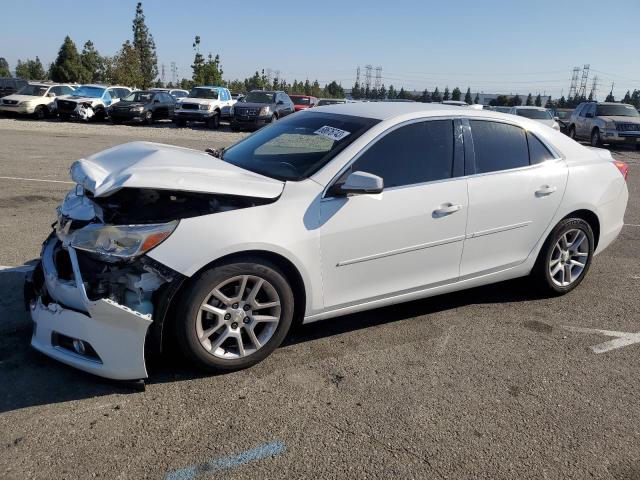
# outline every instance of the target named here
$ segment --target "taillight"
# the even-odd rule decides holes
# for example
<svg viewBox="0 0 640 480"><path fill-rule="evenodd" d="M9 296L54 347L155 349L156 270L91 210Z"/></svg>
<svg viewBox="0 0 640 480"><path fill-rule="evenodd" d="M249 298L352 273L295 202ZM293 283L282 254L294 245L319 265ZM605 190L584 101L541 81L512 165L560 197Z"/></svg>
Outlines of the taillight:
<svg viewBox="0 0 640 480"><path fill-rule="evenodd" d="M629 165L624 162L616 160L613 161L613 162L620 172L625 180L627 180L629 168L628 166Z"/></svg>

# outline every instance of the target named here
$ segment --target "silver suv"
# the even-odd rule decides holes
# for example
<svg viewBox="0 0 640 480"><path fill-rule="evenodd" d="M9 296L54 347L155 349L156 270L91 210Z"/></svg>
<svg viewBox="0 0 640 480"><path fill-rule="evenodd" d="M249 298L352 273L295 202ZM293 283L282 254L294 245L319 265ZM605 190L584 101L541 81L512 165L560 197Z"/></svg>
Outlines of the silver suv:
<svg viewBox="0 0 640 480"><path fill-rule="evenodd" d="M600 103L596 102L582 102L574 111L569 119L568 134L572 139L588 139L593 147L606 143L628 143L640 148L640 115L634 106L626 104L607 102Z"/></svg>

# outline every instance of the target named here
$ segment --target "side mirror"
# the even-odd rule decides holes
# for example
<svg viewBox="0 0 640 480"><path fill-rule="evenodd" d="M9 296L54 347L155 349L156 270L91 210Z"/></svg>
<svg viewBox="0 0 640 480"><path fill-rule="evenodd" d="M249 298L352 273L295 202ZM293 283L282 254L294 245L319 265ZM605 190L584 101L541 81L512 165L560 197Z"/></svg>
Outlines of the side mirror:
<svg viewBox="0 0 640 480"><path fill-rule="evenodd" d="M369 173L360 171L356 171L348 175L344 182L334 184L329 191L330 194L336 196L341 196L367 194L377 194L382 192L384 187L384 183L382 178L376 175Z"/></svg>
<svg viewBox="0 0 640 480"><path fill-rule="evenodd" d="M56 94L52 92L48 92L50 93L47 93L47 97L51 98L55 98L56 96Z"/></svg>

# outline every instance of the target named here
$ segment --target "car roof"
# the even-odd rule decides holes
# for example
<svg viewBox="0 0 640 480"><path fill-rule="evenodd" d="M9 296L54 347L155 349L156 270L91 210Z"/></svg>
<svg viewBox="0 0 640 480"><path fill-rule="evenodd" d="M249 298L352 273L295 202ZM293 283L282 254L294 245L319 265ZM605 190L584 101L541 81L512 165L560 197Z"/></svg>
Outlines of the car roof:
<svg viewBox="0 0 640 480"><path fill-rule="evenodd" d="M384 120L403 115L413 113L423 113L429 116L435 116L439 114L449 115L453 113L458 114L467 109L461 109L457 106L442 104L395 102L360 102L358 103L345 103L332 105L322 106L312 110L319 112L333 113L379 119Z"/></svg>
<svg viewBox="0 0 640 480"><path fill-rule="evenodd" d="M537 106L517 106L513 108L527 110L547 110L546 108Z"/></svg>

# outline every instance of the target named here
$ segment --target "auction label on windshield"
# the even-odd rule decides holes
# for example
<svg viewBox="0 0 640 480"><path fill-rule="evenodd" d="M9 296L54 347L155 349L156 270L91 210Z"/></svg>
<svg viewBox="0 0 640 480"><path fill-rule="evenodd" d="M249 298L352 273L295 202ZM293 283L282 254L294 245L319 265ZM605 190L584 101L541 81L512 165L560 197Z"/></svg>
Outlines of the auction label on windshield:
<svg viewBox="0 0 640 480"><path fill-rule="evenodd" d="M339 141L341 140L350 134L350 132L329 126L324 126L314 132L316 134L330 139L335 141Z"/></svg>

